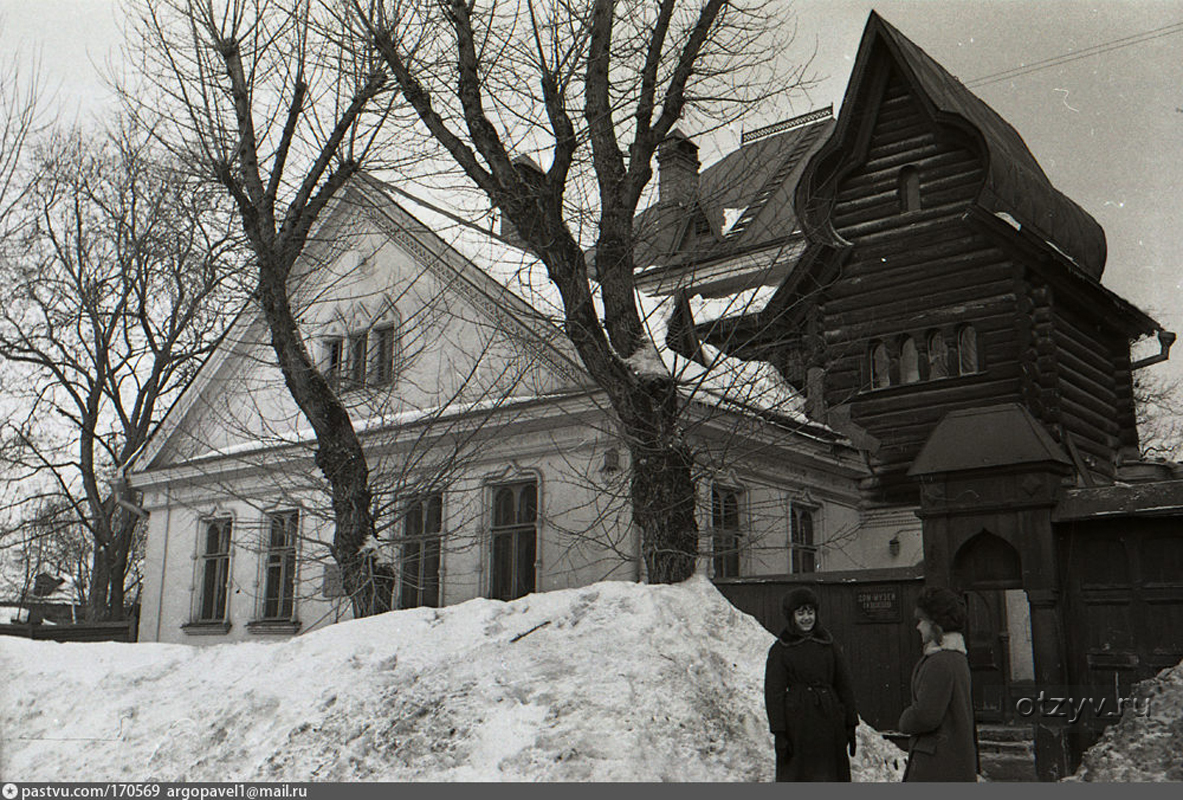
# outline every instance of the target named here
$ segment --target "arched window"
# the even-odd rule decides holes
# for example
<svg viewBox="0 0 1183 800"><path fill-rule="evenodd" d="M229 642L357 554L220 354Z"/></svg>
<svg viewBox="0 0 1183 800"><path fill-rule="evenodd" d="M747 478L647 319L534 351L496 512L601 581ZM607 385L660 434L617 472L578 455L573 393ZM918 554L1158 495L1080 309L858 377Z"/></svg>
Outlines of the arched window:
<svg viewBox="0 0 1183 800"><path fill-rule="evenodd" d="M530 481L494 486L491 530L492 546L491 597L495 599L512 600L535 591L535 564L537 549L536 523L538 514L537 481Z"/></svg>
<svg viewBox="0 0 1183 800"><path fill-rule="evenodd" d="M906 336L901 340L900 357L900 379L903 384L918 382L920 378L918 352L912 336Z"/></svg>
<svg viewBox="0 0 1183 800"><path fill-rule="evenodd" d="M948 377L948 347L942 331L932 331L928 336L927 344L929 368L929 379L935 379Z"/></svg>
<svg viewBox="0 0 1183 800"><path fill-rule="evenodd" d="M979 361L976 331L972 325L965 325L958 333L958 371L959 375L973 374L979 371Z"/></svg>
<svg viewBox="0 0 1183 800"><path fill-rule="evenodd" d="M897 190L901 214L902 213L921 209L919 172L915 166L909 165L901 168L899 173Z"/></svg>
<svg viewBox="0 0 1183 800"><path fill-rule="evenodd" d="M870 363L871 389L885 388L890 385L889 367L890 367L888 352L885 343L877 342L872 345L869 357Z"/></svg>
<svg viewBox="0 0 1183 800"><path fill-rule="evenodd" d="M714 577L719 578L738 577L740 572L740 556L742 529L741 524L741 501L742 493L740 489L716 485L712 487L712 521Z"/></svg>

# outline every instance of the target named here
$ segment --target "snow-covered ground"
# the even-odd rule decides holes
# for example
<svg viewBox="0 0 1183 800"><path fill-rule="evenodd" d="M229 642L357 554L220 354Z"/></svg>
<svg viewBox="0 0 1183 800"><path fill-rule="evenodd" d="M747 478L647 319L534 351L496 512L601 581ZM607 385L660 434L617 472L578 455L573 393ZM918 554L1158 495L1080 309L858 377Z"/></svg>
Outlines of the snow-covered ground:
<svg viewBox="0 0 1183 800"><path fill-rule="evenodd" d="M15 781L67 780L520 781L772 781L772 744L763 707L763 662L773 637L752 618L737 611L703 578L672 587L606 582L579 589L532 595L510 603L480 599L445 608L407 610L340 624L286 641L206 646L142 644L59 644L0 637L0 778ZM864 724L852 768L856 781L897 781L903 766L902 753Z"/></svg>
<svg viewBox="0 0 1183 800"><path fill-rule="evenodd" d="M1183 781L1183 664L1178 664L1135 686L1131 694L1142 713L1130 713L1129 707L1120 721L1106 729L1100 740L1085 753L1074 780L1104 782Z"/></svg>

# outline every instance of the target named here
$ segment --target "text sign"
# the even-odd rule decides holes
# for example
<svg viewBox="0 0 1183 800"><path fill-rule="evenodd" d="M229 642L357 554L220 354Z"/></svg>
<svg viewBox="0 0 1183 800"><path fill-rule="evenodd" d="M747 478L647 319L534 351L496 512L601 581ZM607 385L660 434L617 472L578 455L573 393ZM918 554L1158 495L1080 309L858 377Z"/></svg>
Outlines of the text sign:
<svg viewBox="0 0 1183 800"><path fill-rule="evenodd" d="M859 614L859 622L901 622L899 590L897 586L887 585L861 588L856 591L856 603Z"/></svg>

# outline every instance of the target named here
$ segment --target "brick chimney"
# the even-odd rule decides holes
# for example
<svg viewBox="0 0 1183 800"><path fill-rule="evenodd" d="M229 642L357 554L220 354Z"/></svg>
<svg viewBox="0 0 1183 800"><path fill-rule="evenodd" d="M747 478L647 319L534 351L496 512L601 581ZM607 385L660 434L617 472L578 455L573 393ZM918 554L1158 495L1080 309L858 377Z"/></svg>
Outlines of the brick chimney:
<svg viewBox="0 0 1183 800"><path fill-rule="evenodd" d="M510 245L525 250L529 249L519 232L503 211L497 208L497 234ZM514 166L523 176L529 184L540 186L545 177L545 173L529 156L519 155L512 162Z"/></svg>
<svg viewBox="0 0 1183 800"><path fill-rule="evenodd" d="M698 155L698 147L681 130L675 129L659 144L657 151L658 173L658 202L664 205L690 206L697 198L699 162Z"/></svg>

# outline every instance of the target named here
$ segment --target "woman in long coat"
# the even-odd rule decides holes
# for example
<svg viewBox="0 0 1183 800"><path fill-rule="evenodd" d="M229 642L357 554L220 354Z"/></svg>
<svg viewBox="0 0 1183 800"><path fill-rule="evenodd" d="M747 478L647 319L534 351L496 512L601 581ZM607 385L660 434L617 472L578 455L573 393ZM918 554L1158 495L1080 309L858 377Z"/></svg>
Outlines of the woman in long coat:
<svg viewBox="0 0 1183 800"><path fill-rule="evenodd" d="M848 754L855 755L858 718L850 675L843 654L829 633L817 623L818 599L809 588L798 588L786 595L781 606L789 624L769 651L766 664L765 685L766 712L776 742L776 781L851 781Z"/></svg>
<svg viewBox="0 0 1183 800"><path fill-rule="evenodd" d="M912 704L900 715L899 731L911 735L908 763L903 780L908 781L976 781L977 756L970 670L963 635L966 618L965 604L955 593L947 589L930 587L923 590L917 602L915 616L924 647L924 654L913 670L911 685Z"/></svg>

